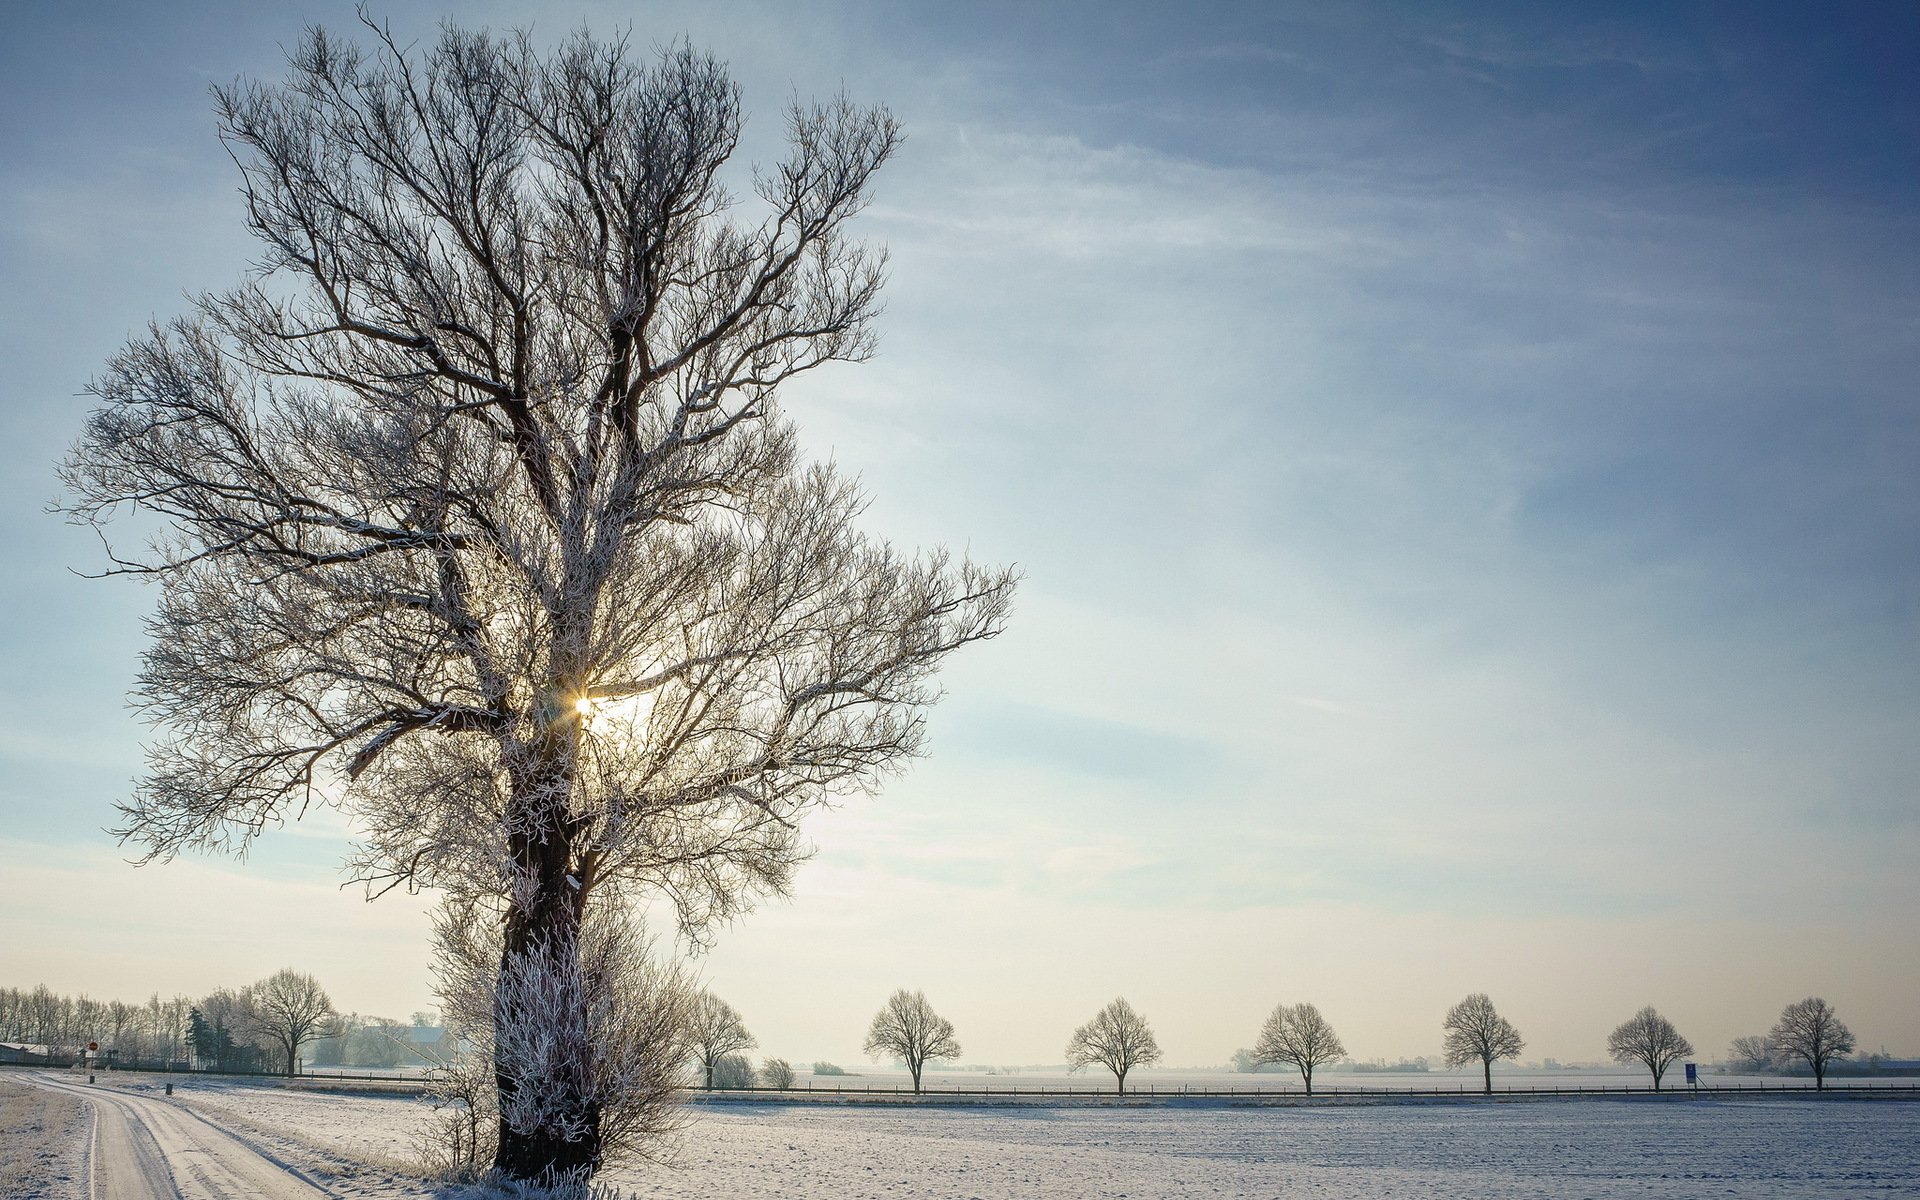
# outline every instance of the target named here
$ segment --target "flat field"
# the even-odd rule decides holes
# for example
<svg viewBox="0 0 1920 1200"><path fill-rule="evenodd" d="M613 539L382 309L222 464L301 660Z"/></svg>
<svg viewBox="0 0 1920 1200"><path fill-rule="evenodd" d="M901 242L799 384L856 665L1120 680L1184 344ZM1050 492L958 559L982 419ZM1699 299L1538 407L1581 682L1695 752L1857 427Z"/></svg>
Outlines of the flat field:
<svg viewBox="0 0 1920 1200"><path fill-rule="evenodd" d="M1263 1105L1228 1100L933 1105L735 1100L694 1105L671 1164L610 1171L602 1180L635 1197L695 1200L1027 1200L1034 1197L1233 1198L1499 1197L1511 1198L1920 1196L1920 1101L1870 1098L1420 1099L1323 1106ZM323 1151L336 1163L360 1157L391 1168L408 1153L426 1106L411 1099L334 1095L196 1081L180 1088L186 1104L276 1135L285 1148ZM409 1195L394 1173L359 1194Z"/></svg>

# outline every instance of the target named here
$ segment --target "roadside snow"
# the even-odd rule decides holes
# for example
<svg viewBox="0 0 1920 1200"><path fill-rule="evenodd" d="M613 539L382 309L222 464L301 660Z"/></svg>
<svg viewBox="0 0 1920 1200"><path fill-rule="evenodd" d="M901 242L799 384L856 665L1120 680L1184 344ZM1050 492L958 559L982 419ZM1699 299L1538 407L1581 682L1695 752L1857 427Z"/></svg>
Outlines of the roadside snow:
<svg viewBox="0 0 1920 1200"><path fill-rule="evenodd" d="M91 1114L83 1100L30 1085L22 1079L0 1075L0 1195L12 1200L78 1200L87 1190L86 1151Z"/></svg>

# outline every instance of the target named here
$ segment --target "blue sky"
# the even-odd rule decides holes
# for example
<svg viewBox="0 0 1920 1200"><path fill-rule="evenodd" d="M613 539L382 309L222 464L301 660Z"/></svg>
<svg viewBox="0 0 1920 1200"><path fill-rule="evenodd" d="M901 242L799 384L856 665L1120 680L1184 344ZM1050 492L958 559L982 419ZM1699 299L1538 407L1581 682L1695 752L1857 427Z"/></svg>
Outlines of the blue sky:
<svg viewBox="0 0 1920 1200"><path fill-rule="evenodd" d="M689 37L731 63L746 90L749 156L776 153L781 101L840 89L893 107L910 134L863 226L894 255L881 358L790 394L807 445L865 478L877 532L1020 564L1027 575L1011 631L953 666L928 758L886 790L821 818L796 896L740 922L701 963L774 1054L854 1059L866 1015L895 985L925 987L979 1062L1054 1062L1070 1028L1119 991L1154 1019L1173 1061L1223 1062L1279 1000L1318 1002L1361 1057L1432 1053L1445 1005L1487 989L1544 1057L1598 1058L1607 1028L1652 1001L1709 1053L1814 991L1835 1002L1867 1043L1917 1053L1920 757L1920 94L1920 15L1906 5L1614 5L1588 16L1536 5L517 5L475 4L464 21ZM72 6L32 9L0 48L0 337L11 372L0 544L8 615L0 651L0 977L104 994L204 989L294 963L318 970L344 1005L398 1015L427 1002L418 906L336 892L345 825L332 815L265 840L252 860L129 869L99 830L139 764L140 725L123 707L150 592L71 575L100 561L90 539L46 516L54 462L81 422L85 379L132 329L241 273L250 255L205 88L241 73L270 75L303 21L348 26L348 5ZM401 32L429 36L437 9L385 8Z"/></svg>

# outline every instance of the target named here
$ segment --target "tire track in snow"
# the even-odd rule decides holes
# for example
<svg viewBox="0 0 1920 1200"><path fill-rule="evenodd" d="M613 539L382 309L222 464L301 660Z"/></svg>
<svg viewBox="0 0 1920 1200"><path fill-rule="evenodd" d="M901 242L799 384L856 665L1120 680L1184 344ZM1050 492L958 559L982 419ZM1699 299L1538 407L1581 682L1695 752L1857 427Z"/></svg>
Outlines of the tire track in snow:
<svg viewBox="0 0 1920 1200"><path fill-rule="evenodd" d="M329 1193L290 1166L268 1157L251 1145L176 1104L99 1087L73 1084L36 1074L30 1077L37 1084L83 1097L94 1107L95 1120L90 1157L89 1200L327 1200Z"/></svg>

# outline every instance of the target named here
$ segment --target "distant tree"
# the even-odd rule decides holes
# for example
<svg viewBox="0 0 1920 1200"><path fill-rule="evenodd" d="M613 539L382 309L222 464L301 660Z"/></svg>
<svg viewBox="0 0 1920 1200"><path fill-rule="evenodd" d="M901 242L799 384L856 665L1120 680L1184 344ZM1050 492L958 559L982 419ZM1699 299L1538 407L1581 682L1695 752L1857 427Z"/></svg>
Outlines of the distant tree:
<svg viewBox="0 0 1920 1200"><path fill-rule="evenodd" d="M411 1057L411 1043L408 1036L412 1027L390 1018L369 1016L361 1021L348 1038L346 1056L351 1065L385 1069L396 1066Z"/></svg>
<svg viewBox="0 0 1920 1200"><path fill-rule="evenodd" d="M216 1048L216 1038L212 1027L196 1005L190 1011L188 1019L187 1038L189 1053L200 1060L203 1065L211 1064L214 1059Z"/></svg>
<svg viewBox="0 0 1920 1200"><path fill-rule="evenodd" d="M358 1013L354 1013L338 1018L328 1035L316 1038L310 1045L308 1060L311 1065L318 1066L338 1067L347 1065L350 1049L365 1023Z"/></svg>
<svg viewBox="0 0 1920 1200"><path fill-rule="evenodd" d="M1515 1027L1497 1013L1489 997L1482 992L1469 996L1449 1010L1443 1022L1445 1034L1443 1048L1447 1066L1458 1067L1478 1059L1482 1063L1485 1093L1491 1094L1491 1063L1497 1059L1517 1057L1525 1045Z"/></svg>
<svg viewBox="0 0 1920 1200"><path fill-rule="evenodd" d="M934 1012L922 992L895 991L873 1019L863 1048L870 1057L888 1054L904 1060L912 1076L914 1093L920 1093L923 1068L929 1059L954 1058L961 1053L952 1024Z"/></svg>
<svg viewBox="0 0 1920 1200"><path fill-rule="evenodd" d="M72 1012L72 1022L68 1039L74 1045L81 1046L108 1036L108 1005L82 994L73 1001Z"/></svg>
<svg viewBox="0 0 1920 1200"><path fill-rule="evenodd" d="M1148 1065L1161 1059L1161 1051L1147 1022L1122 998L1118 998L1101 1010L1091 1021L1075 1030L1068 1043L1066 1053L1070 1070L1079 1071L1092 1064L1100 1065L1115 1073L1118 1092L1124 1094L1126 1076L1135 1067Z"/></svg>
<svg viewBox="0 0 1920 1200"><path fill-rule="evenodd" d="M1769 1037L1779 1057L1805 1061L1815 1076L1817 1090L1824 1088L1824 1078L1829 1062L1855 1049L1854 1036L1823 998L1812 997L1785 1007Z"/></svg>
<svg viewBox="0 0 1920 1200"><path fill-rule="evenodd" d="M695 998L692 1007L689 1038L695 1054L703 1067L705 1086L710 1091L716 1086L715 1069L723 1058L757 1047L757 1040L746 1030L737 1011L709 991L702 990Z"/></svg>
<svg viewBox="0 0 1920 1200"><path fill-rule="evenodd" d="M763 1086L780 1089L791 1089L794 1082L794 1072L790 1063L781 1058L767 1058L760 1069L759 1078Z"/></svg>
<svg viewBox="0 0 1920 1200"><path fill-rule="evenodd" d="M1256 1073L1264 1069L1267 1064L1263 1063L1252 1049L1240 1048L1235 1051L1230 1058L1231 1069L1240 1073Z"/></svg>
<svg viewBox="0 0 1920 1200"><path fill-rule="evenodd" d="M712 1089L723 1090L736 1090L752 1087L755 1082L755 1071L749 1059L744 1054L727 1054L716 1060L712 1069Z"/></svg>
<svg viewBox="0 0 1920 1200"><path fill-rule="evenodd" d="M1734 1038L1729 1049L1728 1064L1741 1073L1751 1074L1766 1071L1774 1065L1776 1057L1775 1048L1765 1035L1750 1035Z"/></svg>
<svg viewBox="0 0 1920 1200"><path fill-rule="evenodd" d="M270 1068L271 1058L253 1040L260 1033L253 1014L251 988L238 992L221 987L200 1000L199 1008L206 1026L207 1040L206 1060L216 1071L256 1071Z"/></svg>
<svg viewBox="0 0 1920 1200"><path fill-rule="evenodd" d="M1637 1061L1646 1065L1652 1074L1654 1090L1660 1090L1663 1075L1670 1065L1679 1058L1695 1053L1692 1044L1681 1035L1669 1020L1648 1005L1614 1030L1608 1038L1608 1049L1614 1060L1622 1063Z"/></svg>
<svg viewBox="0 0 1920 1200"><path fill-rule="evenodd" d="M1307 1093L1311 1094L1314 1068L1322 1064L1339 1060L1347 1054L1334 1030L1313 1004L1303 1003L1295 1006L1279 1005L1264 1024L1254 1049L1254 1055L1260 1062L1290 1064L1301 1072Z"/></svg>
<svg viewBox="0 0 1920 1200"><path fill-rule="evenodd" d="M283 969L253 985L247 994L253 1027L284 1053L287 1075L297 1072L299 1048L305 1043L332 1031L339 1018L330 999L313 975Z"/></svg>
<svg viewBox="0 0 1920 1200"><path fill-rule="evenodd" d="M130 1042L135 1025L138 1009L118 1000L107 1003L107 1049L116 1052L123 1060L135 1057Z"/></svg>
<svg viewBox="0 0 1920 1200"><path fill-rule="evenodd" d="M836 1077L845 1076L849 1073L844 1069L833 1063L824 1061L817 1061L811 1064L811 1073L816 1076L829 1076Z"/></svg>

